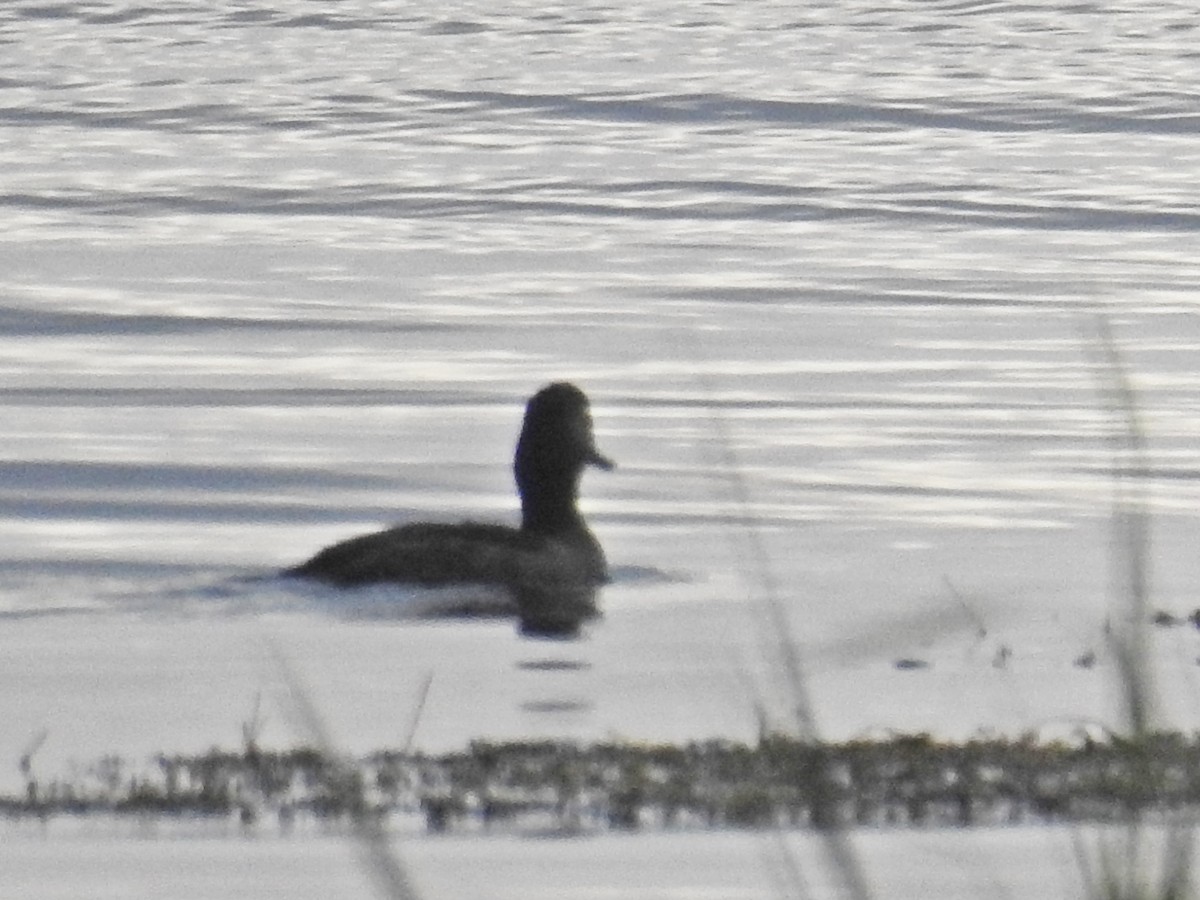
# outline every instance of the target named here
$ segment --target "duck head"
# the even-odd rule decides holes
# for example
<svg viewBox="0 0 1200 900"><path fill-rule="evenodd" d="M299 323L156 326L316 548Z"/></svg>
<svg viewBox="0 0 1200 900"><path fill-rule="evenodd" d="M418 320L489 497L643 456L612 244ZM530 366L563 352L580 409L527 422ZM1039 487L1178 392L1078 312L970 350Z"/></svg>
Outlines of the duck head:
<svg viewBox="0 0 1200 900"><path fill-rule="evenodd" d="M584 468L590 465L606 470L614 469L614 463L598 452L595 446L589 402L583 391L568 382L556 382L541 389L528 402L514 460L514 471L522 508L522 529L530 532L554 534L586 528L576 506L579 483Z"/></svg>

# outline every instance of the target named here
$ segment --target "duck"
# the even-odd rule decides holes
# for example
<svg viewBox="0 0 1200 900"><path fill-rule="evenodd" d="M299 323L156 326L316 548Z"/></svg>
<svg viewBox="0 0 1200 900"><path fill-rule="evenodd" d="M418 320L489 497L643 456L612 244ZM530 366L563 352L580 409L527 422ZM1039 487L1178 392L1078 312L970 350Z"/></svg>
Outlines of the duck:
<svg viewBox="0 0 1200 900"><path fill-rule="evenodd" d="M482 585L504 589L516 606L521 634L533 636L570 636L577 633L583 622L598 615L596 599L599 588L610 579L605 553L577 507L583 470L592 466L608 472L616 465L596 449L589 398L578 386L562 380L542 387L527 402L512 466L520 502L520 526L475 521L407 523L333 544L283 574L343 588L389 583L422 586Z"/></svg>

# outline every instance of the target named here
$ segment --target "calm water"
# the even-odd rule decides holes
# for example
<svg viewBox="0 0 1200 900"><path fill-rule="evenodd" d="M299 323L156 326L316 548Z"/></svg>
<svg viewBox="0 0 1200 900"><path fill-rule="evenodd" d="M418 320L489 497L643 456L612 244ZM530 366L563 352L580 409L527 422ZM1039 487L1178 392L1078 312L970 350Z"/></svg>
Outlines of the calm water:
<svg viewBox="0 0 1200 900"><path fill-rule="evenodd" d="M1023 727L1094 706L1098 677L1070 665L1099 635L1108 583L1111 419L1096 388L1094 314L1107 313L1136 382L1152 460L1157 604L1183 615L1196 607L1200 434L1200 261L1198 24L1192 4L946 2L445 4L270 2L29 2L0 8L0 542L4 664L12 753L44 724L63 749L233 740L256 691L278 680L245 612L264 611L352 744L395 743L414 684L436 671L425 734L451 741L491 730L661 737L753 730L750 695L771 688L751 602L767 578L779 586L835 733L882 727ZM524 398L546 380L574 379L592 395L600 442L621 468L585 479L586 508L618 574L590 642L549 650L517 642L508 623L433 626L411 622L412 597L373 593L347 598L228 581L294 564L331 539L426 514L513 517L508 462ZM895 695L894 659L916 655L936 664ZM1002 642L1028 665L999 682L990 661ZM765 571L739 522L755 521L770 565ZM556 677L528 657L574 653Z"/></svg>

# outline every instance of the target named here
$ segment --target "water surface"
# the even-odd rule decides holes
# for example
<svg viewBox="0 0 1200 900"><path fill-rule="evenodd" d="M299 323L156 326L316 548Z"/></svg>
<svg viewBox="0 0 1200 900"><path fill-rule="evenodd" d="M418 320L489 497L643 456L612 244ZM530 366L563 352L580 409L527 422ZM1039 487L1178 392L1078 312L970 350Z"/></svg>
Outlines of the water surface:
<svg viewBox="0 0 1200 900"><path fill-rule="evenodd" d="M231 739L258 691L284 692L263 640L283 644L349 745L366 749L398 739L414 687L435 673L422 737L434 745L486 733L677 739L704 733L754 734L756 700L784 708L760 600L779 598L805 651L822 726L841 735L880 729L1015 730L1105 713L1104 673L1072 665L1102 641L1109 583L1114 412L1098 385L1096 314L1107 316L1134 382L1150 460L1156 604L1181 616L1195 608L1200 412L1198 277L1196 18L1189 4L839 3L622 3L416 6L365 2L158 3L13 3L0 12L0 410L0 641L5 647L10 752L47 726L47 755L199 748ZM592 395L600 444L621 468L587 475L584 506L616 570L603 621L549 669L508 623L419 622L405 593L336 596L258 580L349 534L423 516L514 519L509 461L524 399L547 380L573 379ZM1183 715L1197 642L1180 629L1162 638ZM892 663L913 656L933 666L899 674ZM276 715L274 739L295 740L295 727Z"/></svg>

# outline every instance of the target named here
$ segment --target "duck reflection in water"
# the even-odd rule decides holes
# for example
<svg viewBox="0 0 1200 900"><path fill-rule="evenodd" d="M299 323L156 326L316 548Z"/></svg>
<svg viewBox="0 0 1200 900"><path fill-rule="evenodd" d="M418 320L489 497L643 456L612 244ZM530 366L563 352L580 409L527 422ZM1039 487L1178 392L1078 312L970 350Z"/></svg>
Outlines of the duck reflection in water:
<svg viewBox="0 0 1200 900"><path fill-rule="evenodd" d="M588 398L577 386L561 381L542 388L528 402L514 460L514 472L521 503L521 527L476 522L407 524L350 539L327 548L284 574L313 579L339 587L389 583L435 586L480 584L505 589L516 605L523 634L543 636L573 636L584 621L597 615L596 595L609 576L604 552L577 509L580 478L587 465L610 471L615 465L596 450Z"/></svg>

